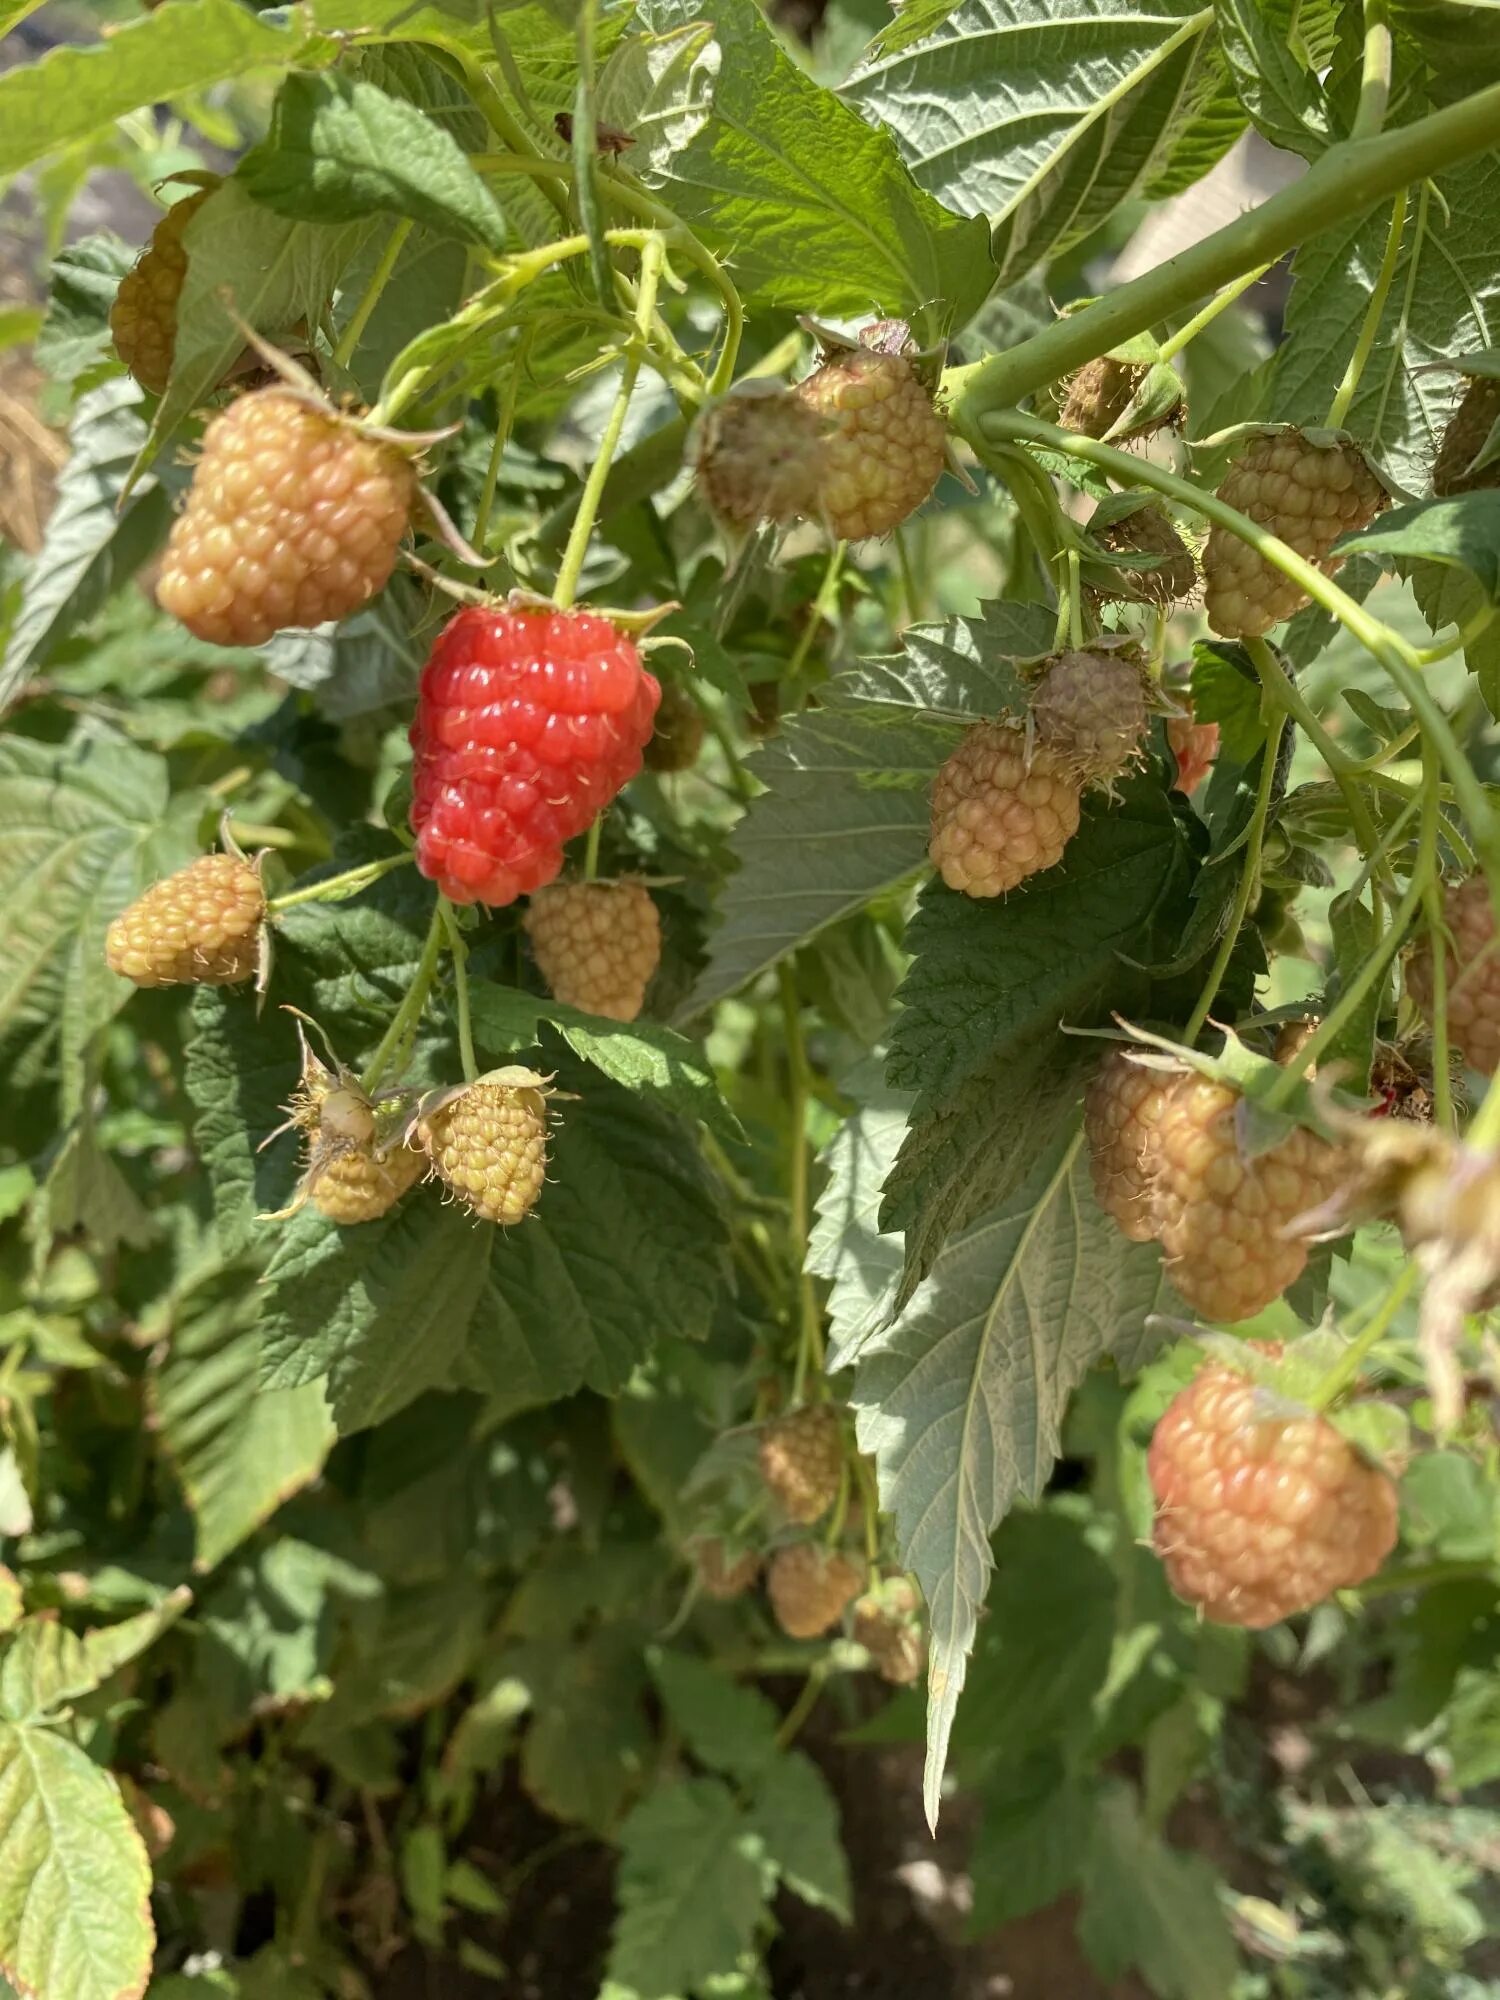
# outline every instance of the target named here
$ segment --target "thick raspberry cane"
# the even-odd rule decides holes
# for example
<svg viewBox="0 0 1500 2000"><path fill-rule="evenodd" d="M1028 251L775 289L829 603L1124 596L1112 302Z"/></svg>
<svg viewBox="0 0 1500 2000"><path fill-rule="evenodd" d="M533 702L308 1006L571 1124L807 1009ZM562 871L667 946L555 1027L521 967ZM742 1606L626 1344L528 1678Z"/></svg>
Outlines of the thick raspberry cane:
<svg viewBox="0 0 1500 2000"><path fill-rule="evenodd" d="M411 737L414 750L412 817L419 867L453 901L501 906L552 881L560 870L564 842L581 833L639 770L660 698L659 683L643 667L637 646L605 618L584 612L473 607L459 612L442 631L423 672Z"/></svg>

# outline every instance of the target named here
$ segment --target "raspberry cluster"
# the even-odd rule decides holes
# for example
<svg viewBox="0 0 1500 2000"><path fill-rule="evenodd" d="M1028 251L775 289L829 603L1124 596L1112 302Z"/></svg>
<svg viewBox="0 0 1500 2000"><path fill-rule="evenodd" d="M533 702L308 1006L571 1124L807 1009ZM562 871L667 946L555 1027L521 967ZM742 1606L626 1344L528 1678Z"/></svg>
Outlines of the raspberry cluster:
<svg viewBox="0 0 1500 2000"><path fill-rule="evenodd" d="M1103 439L1125 413L1149 371L1145 365L1105 354L1087 362L1068 380L1059 407L1058 422L1062 429Z"/></svg>
<svg viewBox="0 0 1500 2000"><path fill-rule="evenodd" d="M1386 493L1359 451L1350 444L1316 445L1295 428L1252 436L1231 466L1219 490L1219 498L1280 538L1302 557L1332 572L1325 558L1339 537L1364 527L1386 503ZM1300 587L1238 537L1217 524L1211 529L1205 556L1206 606L1210 629L1224 637L1259 637L1309 601Z"/></svg>
<svg viewBox="0 0 1500 2000"><path fill-rule="evenodd" d="M855 1603L852 1636L868 1651L880 1677L894 1686L910 1686L919 1679L926 1661L926 1643L920 1620L920 1596L914 1584L905 1576L887 1577Z"/></svg>
<svg viewBox="0 0 1500 2000"><path fill-rule="evenodd" d="M1191 596L1200 582L1197 561L1186 540L1159 506L1145 505L1111 522L1089 527L1099 545L1112 553L1145 556L1156 559L1149 569L1118 568L1114 570L1106 586L1098 587L1098 594L1108 601L1146 603L1165 608Z"/></svg>
<svg viewBox="0 0 1500 2000"><path fill-rule="evenodd" d="M715 1601L731 1601L744 1595L758 1580L762 1557L752 1548L737 1553L721 1539L709 1537L694 1541L690 1550L699 1588Z"/></svg>
<svg viewBox="0 0 1500 2000"><path fill-rule="evenodd" d="M146 247L120 284L109 314L110 332L119 358L141 387L158 397L166 390L175 354L178 305L187 270L187 254L183 239L189 223L214 190L205 187L175 203L158 222Z"/></svg>
<svg viewBox="0 0 1500 2000"><path fill-rule="evenodd" d="M646 888L635 880L555 883L534 893L528 907L524 925L538 966L553 996L566 1004L619 1021L633 1021L639 1014L660 958L661 936L658 912Z"/></svg>
<svg viewBox="0 0 1500 2000"><path fill-rule="evenodd" d="M561 866L563 844L584 829L639 769L661 693L633 642L606 619L586 612L472 607L458 613L441 633L423 671L411 736L414 752L412 818L419 867L453 902L503 905L554 880Z"/></svg>
<svg viewBox="0 0 1500 2000"><path fill-rule="evenodd" d="M380 1218L425 1174L428 1162L423 1152L398 1142L380 1152L367 1145L333 1153L313 1176L307 1196L317 1211L340 1226L350 1226Z"/></svg>
<svg viewBox="0 0 1500 2000"><path fill-rule="evenodd" d="M1157 1505L1154 1538L1174 1591L1216 1623L1252 1628L1267 1627L1373 1575L1395 1543L1398 1499L1392 1479L1362 1458L1336 1428L1319 1416L1268 1414L1266 1393L1232 1368L1211 1363L1175 1398L1156 1426L1148 1456L1148 1473Z"/></svg>
<svg viewBox="0 0 1500 2000"><path fill-rule="evenodd" d="M293 391L275 386L243 395L209 423L184 509L173 524L156 589L160 604L203 640L230 646L258 646L282 629L309 627L346 617L369 601L390 578L415 496L416 476L411 460L396 446L376 439Z"/></svg>
<svg viewBox="0 0 1500 2000"><path fill-rule="evenodd" d="M1147 1163L1173 1079L1130 1059L1124 1050L1113 1050L1092 1078L1085 1096L1085 1128L1094 1191L1101 1208L1113 1218L1127 1237L1140 1243L1154 1239L1156 1231Z"/></svg>
<svg viewBox="0 0 1500 2000"><path fill-rule="evenodd" d="M1447 1025L1450 1042L1473 1068L1491 1076L1500 1065L1500 947L1496 940L1495 913L1486 879L1478 873L1445 889L1442 917L1452 940L1445 950ZM1432 1019L1435 998L1433 949L1430 940L1423 940L1408 962L1405 981L1411 998L1426 1018Z"/></svg>
<svg viewBox="0 0 1500 2000"><path fill-rule="evenodd" d="M1024 729L1005 722L987 722L973 726L938 772L933 791L929 857L949 887L979 899L997 896L1014 888L1033 874L1054 866L1080 824L1080 785L1053 751L1040 744L1029 753Z"/></svg>
<svg viewBox="0 0 1500 2000"><path fill-rule="evenodd" d="M154 884L109 925L104 952L110 969L143 988L182 984L230 985L254 978L259 967L266 900L258 868L236 855L208 854Z"/></svg>

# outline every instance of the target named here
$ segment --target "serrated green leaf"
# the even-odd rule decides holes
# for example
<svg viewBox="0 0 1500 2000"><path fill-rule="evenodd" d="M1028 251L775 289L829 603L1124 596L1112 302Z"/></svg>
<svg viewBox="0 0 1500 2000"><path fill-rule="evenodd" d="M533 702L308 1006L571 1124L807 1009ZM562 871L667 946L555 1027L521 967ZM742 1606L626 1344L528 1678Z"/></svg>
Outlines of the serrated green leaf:
<svg viewBox="0 0 1500 2000"><path fill-rule="evenodd" d="M13 69L0 80L0 176L9 176L35 159L89 135L139 107L208 88L254 68L292 62L305 44L304 23L296 12L283 18L257 15L228 0L171 0L143 18L117 24L107 39L87 47L57 46L38 62Z"/></svg>
<svg viewBox="0 0 1500 2000"><path fill-rule="evenodd" d="M155 1943L149 1900L151 1873L147 1854L113 1779L74 1745L51 1731L0 1722L0 1967L24 1991L53 2000L138 2000L145 1990Z"/></svg>
<svg viewBox="0 0 1500 2000"><path fill-rule="evenodd" d="M1489 603L1500 603L1500 490L1484 490L1418 502L1379 516L1369 528L1344 538L1338 546L1342 552L1362 551L1395 559L1400 563L1430 562L1461 569L1477 583Z"/></svg>
<svg viewBox="0 0 1500 2000"><path fill-rule="evenodd" d="M1118 1783L1105 1789L1094 1810L1078 1935L1091 1960L1106 1979L1119 1978L1136 1967L1160 2000L1222 2000L1235 1983L1240 1962L1219 1897L1217 1873L1205 1858L1172 1850L1141 1823L1129 1790Z"/></svg>
<svg viewBox="0 0 1500 2000"><path fill-rule="evenodd" d="M852 1888L849 1864L841 1838L840 1815L837 1801L818 1767L800 1751L781 1752L762 1772L750 1810L749 1822L783 1883L804 1902L830 1912L845 1924L852 1920Z"/></svg>
<svg viewBox="0 0 1500 2000"><path fill-rule="evenodd" d="M636 1635L605 1627L585 1639L572 1637L559 1644L539 1643L505 1656L508 1669L531 1689L534 1718L521 1747L521 1777L529 1794L553 1816L625 1840L625 1830L617 1826L622 1807L638 1790L653 1744L640 1704L646 1681Z"/></svg>
<svg viewBox="0 0 1500 2000"><path fill-rule="evenodd" d="M56 1237L83 1236L107 1253L124 1244L143 1246L156 1234L153 1219L109 1156L100 1150L92 1118L81 1115L71 1126L41 1188L37 1227Z"/></svg>
<svg viewBox="0 0 1500 2000"><path fill-rule="evenodd" d="M368 79L327 72L289 76L278 94L266 138L242 159L236 174L260 204L294 220L327 223L351 222L378 213L403 217L451 232L497 252L505 245L505 224L493 198L454 137L416 105L392 96Z"/></svg>
<svg viewBox="0 0 1500 2000"><path fill-rule="evenodd" d="M1060 1756L1053 1751L1020 1766L1005 1768L981 1788L982 1816L971 1856L975 1892L970 1929L980 1935L1045 1907L1076 1886L1083 1864L1096 1800L1092 1782L1067 1771Z"/></svg>
<svg viewBox="0 0 1500 2000"><path fill-rule="evenodd" d="M749 1947L765 1906L769 1882L744 1818L730 1791L717 1779L698 1778L665 1783L634 1809L620 1830L619 1908L607 1975L639 2000L674 2000L717 1974L732 1972L741 1953Z"/></svg>
<svg viewBox="0 0 1500 2000"><path fill-rule="evenodd" d="M101 363L114 363L113 343L107 320L119 282L134 260L132 250L115 235L90 235L65 248L53 264L46 315L35 341L34 353L37 363L54 383L70 386Z"/></svg>
<svg viewBox="0 0 1500 2000"><path fill-rule="evenodd" d="M1011 1200L949 1240L930 1274L892 1325L867 1339L856 1368L853 1392L861 1446L876 1457L882 1505L894 1515L902 1561L921 1581L932 1628L926 1806L934 1821L950 1731L992 1565L989 1536L1015 1499L1038 1497L1060 1449L1060 1424L1068 1395L1095 1361L1112 1353L1131 1366L1149 1350L1146 1317L1158 1309L1164 1288L1155 1248L1129 1244L1094 1204L1080 1140L1072 1134L1043 1154Z"/></svg>
<svg viewBox="0 0 1500 2000"><path fill-rule="evenodd" d="M949 212L912 182L887 132L869 130L852 108L819 87L784 54L751 0L722 0L711 9L717 59L712 113L685 144L675 142L672 120L659 130L649 125L630 163L713 248L732 259L738 289L749 304L798 308L807 305L806 271L816 268L819 309L825 313L922 315L941 302L946 321L962 326L990 288L993 276L984 228ZM701 88L711 56L704 50L696 77Z"/></svg>
<svg viewBox="0 0 1500 2000"><path fill-rule="evenodd" d="M297 1051L288 1031L269 1032L251 995L201 987L192 999L192 1032L187 1043L183 1076L194 1110L193 1139L214 1191L214 1231L226 1259L257 1243L269 1246L268 1230L257 1226L257 1218L287 1205L297 1178L297 1138L288 1132L267 1145L266 1140L286 1119L285 1105L297 1083Z"/></svg>
<svg viewBox="0 0 1500 2000"><path fill-rule="evenodd" d="M878 47L845 86L845 94L892 131L917 181L954 209L990 218L1001 284L1088 235L1166 168L1177 137L1209 106L1220 83L1212 7L1171 0L1147 9L1136 0L1091 0L1087 8L1062 15L1045 0L965 0L915 46Z"/></svg>
<svg viewBox="0 0 1500 2000"><path fill-rule="evenodd" d="M155 1607L111 1626L96 1628L78 1636L54 1617L37 1616L23 1620L7 1640L0 1655L0 1715L10 1722L29 1723L89 1693L145 1650L184 1613L193 1595L183 1586L163 1597Z"/></svg>
<svg viewBox="0 0 1500 2000"><path fill-rule="evenodd" d="M831 1373L855 1361L863 1341L884 1318L904 1261L902 1236L881 1232L879 1219L885 1183L905 1136L912 1098L885 1087L876 1073L849 1079L849 1093L861 1100L861 1108L843 1124L821 1157L825 1172L808 1249L807 1269L831 1282L826 1308L830 1330L828 1365Z"/></svg>
<svg viewBox="0 0 1500 2000"><path fill-rule="evenodd" d="M1275 145L1313 160L1331 141L1329 110L1312 59L1298 37L1299 16L1315 10L1301 8L1295 0L1216 0L1220 38L1239 94L1260 132ZM1325 65L1329 51L1321 49Z"/></svg>
<svg viewBox="0 0 1500 2000"><path fill-rule="evenodd" d="M650 1658L650 1670L668 1712L692 1754L704 1765L752 1787L760 1785L780 1756L776 1739L781 1717L771 1702L759 1690L738 1684L724 1669L679 1651L659 1651Z"/></svg>
<svg viewBox="0 0 1500 2000"><path fill-rule="evenodd" d="M422 609L416 591L405 578L397 577L371 604L336 625L274 634L264 650L269 671L292 685L313 693L322 712L333 722L343 722L413 698L427 652L419 636ZM391 283L404 289L415 284L419 273L399 266ZM417 293L429 301L432 295L424 281ZM369 378L378 380L381 368L373 365Z"/></svg>

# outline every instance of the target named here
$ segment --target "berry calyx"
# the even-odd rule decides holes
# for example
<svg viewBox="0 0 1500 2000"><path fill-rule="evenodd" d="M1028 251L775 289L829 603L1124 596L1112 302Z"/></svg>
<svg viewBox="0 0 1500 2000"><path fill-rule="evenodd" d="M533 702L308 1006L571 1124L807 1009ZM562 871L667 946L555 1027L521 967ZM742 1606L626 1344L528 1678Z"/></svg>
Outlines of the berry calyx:
<svg viewBox="0 0 1500 2000"><path fill-rule="evenodd" d="M949 887L979 899L1003 894L1036 873L1056 865L1080 821L1080 786L1052 751L1040 744L1028 754L1025 731L1011 723L993 722L974 725L941 768L934 783L929 857Z"/></svg>
<svg viewBox="0 0 1500 2000"><path fill-rule="evenodd" d="M1343 1166L1339 1150L1300 1126L1275 1147L1251 1156L1243 1146L1238 1127L1239 1093L1224 1084L1189 1072L1172 1083L1160 1111L1146 1163L1151 1210L1174 1288L1193 1309L1212 1320L1233 1324L1264 1309L1301 1275L1307 1261L1307 1243L1286 1233L1290 1224L1323 1201L1336 1185Z"/></svg>
<svg viewBox="0 0 1500 2000"><path fill-rule="evenodd" d="M145 248L130 271L122 278L109 314L109 327L117 355L137 383L150 394L161 396L167 387L175 354L178 305L187 269L187 254L183 239L187 226L214 190L204 187L174 203L158 221Z"/></svg>
<svg viewBox="0 0 1500 2000"><path fill-rule="evenodd" d="M783 1631L791 1638L808 1639L823 1636L839 1624L848 1605L859 1595L864 1581L862 1568L841 1552L828 1550L814 1543L798 1543L778 1550L770 1561L767 1578L767 1591L774 1617Z"/></svg>
<svg viewBox="0 0 1500 2000"><path fill-rule="evenodd" d="M184 984L226 985L254 979L260 966L266 899L258 867L235 854L208 854L153 885L109 925L104 952L110 969L143 988Z"/></svg>
<svg viewBox="0 0 1500 2000"><path fill-rule="evenodd" d="M1178 766L1172 788L1190 797L1209 773L1217 757L1220 745L1220 728L1217 722L1199 723L1195 719L1189 702L1186 715L1167 719L1165 736Z"/></svg>
<svg viewBox="0 0 1500 2000"><path fill-rule="evenodd" d="M1156 1426L1148 1455L1148 1474L1157 1505L1153 1539L1175 1593L1215 1623L1257 1629L1271 1625L1373 1575L1396 1542L1398 1497L1390 1476L1369 1463L1333 1425L1314 1414L1285 1415L1285 1406L1231 1367L1212 1362L1174 1399Z"/></svg>
<svg viewBox="0 0 1500 2000"><path fill-rule="evenodd" d="M1085 1092L1084 1127L1089 1150L1091 1177L1097 1201L1131 1241L1146 1242L1156 1235L1156 1224L1151 1192L1150 1154L1173 1079L1133 1059L1121 1048L1105 1057Z"/></svg>
<svg viewBox="0 0 1500 2000"><path fill-rule="evenodd" d="M1447 1032L1450 1044L1460 1050L1469 1066L1491 1076L1500 1065L1500 944L1497 940L1494 911L1486 879L1477 874L1445 888L1442 918L1452 941L1445 948ZM1433 946L1430 939L1424 939L1409 959L1405 976L1408 993L1425 1018L1431 1021L1435 999Z"/></svg>
<svg viewBox="0 0 1500 2000"><path fill-rule="evenodd" d="M1083 365L1066 383L1059 407L1058 422L1062 429L1101 439L1110 433L1126 412L1148 373L1147 365L1104 354ZM1144 428L1156 428L1162 420L1153 417Z"/></svg>
<svg viewBox="0 0 1500 2000"><path fill-rule="evenodd" d="M659 915L650 894L638 880L594 881L554 883L532 895L524 922L535 960L554 998L581 1010L624 1022L637 1018L660 959L661 939Z"/></svg>
<svg viewBox="0 0 1500 2000"><path fill-rule="evenodd" d="M275 386L244 394L209 423L184 509L172 527L157 586L158 602L198 637L227 646L258 646L282 629L311 627L347 616L368 602L389 580L417 490L412 462L397 446L362 433L356 424L316 405L302 393Z"/></svg>
<svg viewBox="0 0 1500 2000"><path fill-rule="evenodd" d="M837 1411L829 1404L806 1405L772 1421L762 1432L757 1454L762 1479L787 1518L804 1525L818 1520L836 1501L841 1481L843 1462L843 1437Z"/></svg>
<svg viewBox="0 0 1500 2000"><path fill-rule="evenodd" d="M1500 485L1500 457L1475 468L1474 461L1487 444L1496 424L1500 422L1500 378L1489 376L1468 377L1464 396L1445 431L1432 467L1432 485L1435 495L1446 496Z"/></svg>
<svg viewBox="0 0 1500 2000"><path fill-rule="evenodd" d="M661 697L653 732L644 749L643 760L646 768L654 773L668 775L691 769L696 763L706 734L706 723L702 712L692 695L677 682L662 682Z"/></svg>
<svg viewBox="0 0 1500 2000"><path fill-rule="evenodd" d="M1031 711L1039 742L1052 752L1062 770L1084 783L1110 784L1138 760L1148 724L1147 683L1137 662L1121 652L1100 650L1066 651L1047 664L1031 696Z"/></svg>
<svg viewBox="0 0 1500 2000"><path fill-rule="evenodd" d="M1300 431L1290 428L1252 436L1228 470L1217 496L1281 539L1300 555L1330 574L1337 564L1324 560L1339 537L1364 527L1388 503L1385 491L1357 447L1347 443L1316 445ZM1216 523L1211 530L1205 555L1206 607L1210 629L1224 637L1259 637L1309 601L1302 588L1235 535Z"/></svg>
<svg viewBox="0 0 1500 2000"><path fill-rule="evenodd" d="M411 819L419 867L453 902L502 906L553 881L561 868L563 843L584 830L639 769L661 693L632 640L601 615L521 606L465 609L440 634L422 674L411 738L414 753Z"/></svg>
<svg viewBox="0 0 1500 2000"><path fill-rule="evenodd" d="M820 432L817 461L816 509L836 539L854 541L889 534L915 511L930 494L944 468L947 430L909 356L889 345L836 350L792 392L801 406L816 417ZM865 329L872 337L886 340L884 329Z"/></svg>
<svg viewBox="0 0 1500 2000"><path fill-rule="evenodd" d="M1150 568L1113 567L1107 583L1094 585L1096 596L1111 602L1146 603L1165 608L1191 596L1199 584L1198 564L1185 538L1160 507L1149 504L1100 525L1090 522L1090 532L1101 547L1113 553L1155 558Z"/></svg>
<svg viewBox="0 0 1500 2000"><path fill-rule="evenodd" d="M415 1135L439 1179L481 1219L507 1227L522 1221L538 1201L546 1176L548 1123L546 1078L525 1068L508 1065L422 1108Z"/></svg>

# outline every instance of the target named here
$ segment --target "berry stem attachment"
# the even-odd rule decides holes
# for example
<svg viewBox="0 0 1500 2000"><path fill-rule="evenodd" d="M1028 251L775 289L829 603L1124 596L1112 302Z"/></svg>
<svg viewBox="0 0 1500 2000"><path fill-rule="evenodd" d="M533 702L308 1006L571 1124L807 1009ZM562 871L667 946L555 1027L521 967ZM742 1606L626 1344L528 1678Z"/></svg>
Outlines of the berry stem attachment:
<svg viewBox="0 0 1500 2000"><path fill-rule="evenodd" d="M1184 1044L1191 1046L1207 1021L1260 882L1263 845L1287 716L1278 711L1271 721L1263 751L1256 800L1246 840L1244 860L1231 912L1204 986L1183 1033Z"/></svg>
<svg viewBox="0 0 1500 2000"><path fill-rule="evenodd" d="M588 832L584 863L584 879L590 881L597 879L603 820L604 816L602 812L593 820Z"/></svg>
<svg viewBox="0 0 1500 2000"><path fill-rule="evenodd" d="M273 917L293 908L309 903L351 898L397 868L414 861L414 852L404 850L374 862L364 864L284 894L268 901L267 914Z"/></svg>
<svg viewBox="0 0 1500 2000"><path fill-rule="evenodd" d="M1323 1412L1355 1382L1363 1364L1393 1322L1414 1287L1418 1274L1418 1265L1409 1261L1381 1299L1369 1322L1353 1340L1307 1398L1306 1406L1315 1412Z"/></svg>
<svg viewBox="0 0 1500 2000"><path fill-rule="evenodd" d="M1382 260L1355 346L1341 382L1330 405L1326 421L1327 428L1340 429L1344 425L1364 371L1374 347L1399 262L1408 206L1408 192L1404 187L1395 197Z"/></svg>
<svg viewBox="0 0 1500 2000"><path fill-rule="evenodd" d="M407 1035L415 1032L435 978L444 942L442 903L440 899L433 912L422 954L413 981L360 1081L365 1096L373 1097Z"/></svg>
<svg viewBox="0 0 1500 2000"><path fill-rule="evenodd" d="M789 1075L789 1197L791 1244L798 1281L798 1344L791 1398L793 1408L803 1400L810 1374L820 1375L823 1367L821 1313L812 1277L806 1269L810 1224L810 1162L806 1123L811 1079L802 1029L801 1010L793 968L785 961L777 968Z"/></svg>
<svg viewBox="0 0 1500 2000"><path fill-rule="evenodd" d="M409 218L397 222L365 289L341 335L332 357L335 365L344 371L348 369L371 316L393 272L413 225Z"/></svg>
<svg viewBox="0 0 1500 2000"><path fill-rule="evenodd" d="M561 610L572 606L598 509L637 380L645 346L649 339L664 258L662 239L656 232L646 237L641 251L641 266L635 317L635 336L625 350L619 386L569 534L553 594L554 601Z"/></svg>
<svg viewBox="0 0 1500 2000"><path fill-rule="evenodd" d="M1261 264L1250 269L1224 287L1195 315L1159 346L1157 359L1162 363L1169 362L1248 289L1261 280L1273 266Z"/></svg>
<svg viewBox="0 0 1500 2000"><path fill-rule="evenodd" d="M472 1036L469 990L467 971L467 945L448 897L439 896L437 912L442 924L453 966L457 1027L462 1073L466 1083L473 1083L479 1075Z"/></svg>

